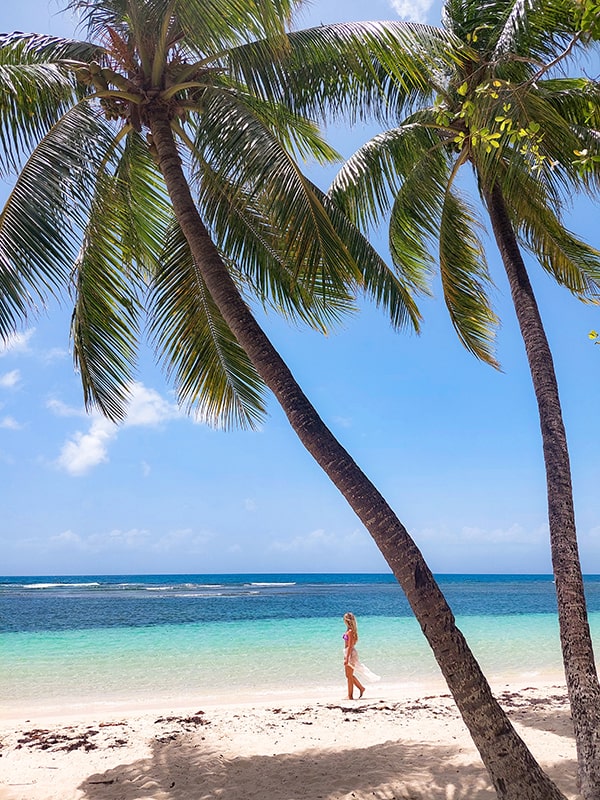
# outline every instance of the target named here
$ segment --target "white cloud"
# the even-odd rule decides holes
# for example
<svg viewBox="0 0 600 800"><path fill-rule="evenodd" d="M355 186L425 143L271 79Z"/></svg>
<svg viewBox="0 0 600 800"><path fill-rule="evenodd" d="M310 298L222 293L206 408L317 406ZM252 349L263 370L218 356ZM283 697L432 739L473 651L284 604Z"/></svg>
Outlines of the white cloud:
<svg viewBox="0 0 600 800"><path fill-rule="evenodd" d="M91 535L88 539L89 545L96 550L141 550L147 547L150 536L149 532L144 529L133 528L125 531L118 529L113 529L107 533Z"/></svg>
<svg viewBox="0 0 600 800"><path fill-rule="evenodd" d="M20 381L21 377L20 371L17 368L0 376L0 387L5 388L15 388Z"/></svg>
<svg viewBox="0 0 600 800"><path fill-rule="evenodd" d="M56 462L57 466L74 476L79 476L84 474L94 467L109 460L108 455L108 443L117 436L117 426L103 418L98 417L93 420L88 433L76 432L63 446L60 454Z"/></svg>
<svg viewBox="0 0 600 800"><path fill-rule="evenodd" d="M137 550L144 550L148 547L149 532L142 529L132 529L124 531L116 528L110 531L82 536L69 529L48 538L48 542L51 548L74 549L85 553L118 552ZM39 541L36 546L39 547Z"/></svg>
<svg viewBox="0 0 600 800"><path fill-rule="evenodd" d="M51 364L65 359L70 356L69 351L63 348L54 347L43 353L43 361L47 364Z"/></svg>
<svg viewBox="0 0 600 800"><path fill-rule="evenodd" d="M157 391L146 387L141 383L137 382L132 385L131 398L126 418L120 426L116 425L98 414L93 414L88 432L77 431L65 442L55 463L61 469L74 476L84 475L98 465L109 461L108 449L111 442L115 440L121 429L133 427L156 427L170 420L184 417L183 413L178 406L165 400ZM88 416L84 410L71 407L56 398L52 398L45 403L49 409L57 415L65 417L74 416ZM147 476L149 467L143 464L142 469Z"/></svg>
<svg viewBox="0 0 600 800"><path fill-rule="evenodd" d="M426 541L441 544L446 548L460 546L470 547L496 545L522 545L528 547L535 543L547 541L548 537L548 528L546 524L530 529L525 529L520 523L514 523L506 528L486 528L474 526L464 526L455 530L443 527L437 528L425 528L414 533L414 538L419 541Z"/></svg>
<svg viewBox="0 0 600 800"><path fill-rule="evenodd" d="M146 553L151 552L163 555L172 553L189 555L206 551L206 545L214 538L214 534L206 531L195 532L190 528L168 531L162 535L152 534L149 530L134 528L124 530L116 528L111 530L81 535L69 529L54 535L43 541L39 538L31 539L25 542L26 546L38 551L75 551L87 554Z"/></svg>
<svg viewBox="0 0 600 800"><path fill-rule="evenodd" d="M244 502L244 507L246 511L252 512L256 511L257 507L256 501L252 498L246 498Z"/></svg>
<svg viewBox="0 0 600 800"><path fill-rule="evenodd" d="M20 430L23 426L16 420L10 416L6 416L0 420L0 428L12 430Z"/></svg>
<svg viewBox="0 0 600 800"><path fill-rule="evenodd" d="M183 416L178 406L167 401L155 390L147 388L142 383L136 382L131 385L129 404L126 417L119 427L155 427L166 421ZM70 406L58 398L52 397L46 401L46 407L59 417L85 417L89 416L83 407L76 407ZM92 416L96 417L98 413L94 412Z"/></svg>
<svg viewBox="0 0 600 800"><path fill-rule="evenodd" d="M4 342L0 342L0 357L11 354L24 355L37 355L45 364L51 364L59 360L63 360L71 355L67 349L59 347L53 347L45 351L38 352L33 350L30 346L31 341L36 332L36 328L31 328L24 332L11 334Z"/></svg>
<svg viewBox="0 0 600 800"><path fill-rule="evenodd" d="M196 533L190 528L174 530L168 532L159 538L151 547L154 552L163 553L180 552L188 554L199 553L204 551L207 543L214 538L214 534L207 532Z"/></svg>
<svg viewBox="0 0 600 800"><path fill-rule="evenodd" d="M348 417L343 417L337 416L333 418L334 423L338 425L343 428L351 428L353 423L352 424L352 419Z"/></svg>
<svg viewBox="0 0 600 800"><path fill-rule="evenodd" d="M464 527L460 534L460 538L464 541L481 542L491 544L521 544L526 543L530 545L533 541L537 542L542 541L548 536L547 530L547 526L541 526L535 529L527 531L518 523L514 523L507 528L493 528L488 530L479 528Z"/></svg>
<svg viewBox="0 0 600 800"><path fill-rule="evenodd" d="M81 537L77 534L70 530L66 530L49 538L49 541L52 546L62 546L71 547L75 546L79 549L83 547L84 543Z"/></svg>
<svg viewBox="0 0 600 800"><path fill-rule="evenodd" d="M137 382L132 385L131 397L128 408L127 416L123 423L124 427L133 427L137 426L150 427L155 427L166 421L182 417L183 413L178 406L165 400L157 391L147 388L141 382Z"/></svg>
<svg viewBox="0 0 600 800"><path fill-rule="evenodd" d="M17 333L11 334L2 344L0 341L0 358L10 353L26 353L30 351L29 342L35 332L35 328L32 328L22 333Z"/></svg>
<svg viewBox="0 0 600 800"><path fill-rule="evenodd" d="M14 457L10 454L0 449L0 463L7 465L14 465L15 461Z"/></svg>
<svg viewBox="0 0 600 800"><path fill-rule="evenodd" d="M370 543L371 539L364 531L356 530L340 536L334 533L328 533L322 529L317 529L305 535L300 535L288 540L275 540L269 546L269 550L281 553L316 553L325 551L344 552L344 548L355 548L361 544Z"/></svg>
<svg viewBox="0 0 600 800"><path fill-rule="evenodd" d="M428 17L428 13L431 9L433 5L433 0L390 0L391 7L399 16L402 20L422 23L427 22Z"/></svg>
<svg viewBox="0 0 600 800"><path fill-rule="evenodd" d="M69 406L59 399L55 398L49 398L46 402L46 407L57 416L64 417L71 417L75 416L80 417L86 417L87 415L84 408L80 407L74 408L76 407Z"/></svg>
<svg viewBox="0 0 600 800"><path fill-rule="evenodd" d="M141 467L142 473L144 477L148 477L150 475L151 471L151 466L146 461L142 461L141 463Z"/></svg>

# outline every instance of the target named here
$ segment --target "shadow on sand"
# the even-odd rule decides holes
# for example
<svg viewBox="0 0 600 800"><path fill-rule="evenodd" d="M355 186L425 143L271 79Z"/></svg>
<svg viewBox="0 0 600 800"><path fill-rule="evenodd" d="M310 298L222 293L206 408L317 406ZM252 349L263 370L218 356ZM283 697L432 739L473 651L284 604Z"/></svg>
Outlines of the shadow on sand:
<svg viewBox="0 0 600 800"><path fill-rule="evenodd" d="M459 747L439 746L391 741L375 746L345 750L308 749L300 753L227 758L197 738L181 733L168 741L154 741L150 757L91 776L79 786L85 800L400 800L494 800L495 796L482 764L458 764ZM576 764L570 760L551 767L548 772L567 794L574 794Z"/></svg>

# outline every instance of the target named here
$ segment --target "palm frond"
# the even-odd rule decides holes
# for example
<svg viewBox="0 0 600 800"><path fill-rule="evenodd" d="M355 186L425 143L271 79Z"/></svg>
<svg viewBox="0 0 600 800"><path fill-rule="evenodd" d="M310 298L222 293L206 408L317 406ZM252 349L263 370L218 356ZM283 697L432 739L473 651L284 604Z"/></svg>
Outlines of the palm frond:
<svg viewBox="0 0 600 800"><path fill-rule="evenodd" d="M2 51L2 61L15 66L32 64L47 65L59 65L65 62L88 62L96 59L105 51L99 44L82 40L32 33L13 32L0 35L0 47Z"/></svg>
<svg viewBox="0 0 600 800"><path fill-rule="evenodd" d="M393 198L400 190L402 184L423 158L428 161L430 154L439 148L439 140L431 128L409 118L406 122L397 127L378 134L357 150L344 164L333 181L329 191L331 196L345 212L363 228L377 224L380 218L388 212Z"/></svg>
<svg viewBox="0 0 600 800"><path fill-rule="evenodd" d="M67 111L77 101L79 93L76 80L70 69L61 62L62 58L76 54L80 55L86 50L85 45L67 40L35 35L12 34L0 36L0 172L18 171L23 160L41 138Z"/></svg>
<svg viewBox="0 0 600 800"><path fill-rule="evenodd" d="M194 263L187 243L178 226L173 225L165 245L165 250L150 298L150 332L160 358L170 377L174 378L180 402L194 412L204 421L216 427L229 427L255 428L264 417L265 411L263 383L216 307Z"/></svg>
<svg viewBox="0 0 600 800"><path fill-rule="evenodd" d="M136 360L136 342L139 331L138 317L140 303L131 274L124 274L121 257L124 245L128 247L122 240L124 208L118 187L119 179L107 176L103 181L99 179L95 199L80 256L75 266L75 300L71 323L74 359L81 376L86 407L97 406L103 414L113 421L121 420L125 415Z"/></svg>
<svg viewBox="0 0 600 800"><path fill-rule="evenodd" d="M294 9L300 4L295 0L224 0L177 0L176 11L188 45L193 44L206 53L218 53L235 46L259 39L266 40L271 60L278 57L287 46L285 36L286 28L291 22Z"/></svg>
<svg viewBox="0 0 600 800"><path fill-rule="evenodd" d="M332 197L363 229L376 224L391 206L389 242L393 263L399 274L401 283L413 293L428 293L434 261L429 247L437 238L441 205L445 185L449 178L449 169L444 150L433 128L427 124L427 114L409 117L406 124L376 136L356 152L338 174L330 190ZM415 120L422 117L425 124Z"/></svg>
<svg viewBox="0 0 600 800"><path fill-rule="evenodd" d="M311 279L320 280L319 273L327 269L327 281L331 288L345 294L348 281L360 279L360 272L334 227L311 183L305 178L294 157L284 145L285 128L281 139L271 129L271 120L245 99L220 92L213 95L206 102L203 125L194 144L198 163L207 162L216 175L227 181L231 190L253 195L267 212L270 226L279 232L279 248L285 260L302 268L304 287L311 290ZM303 129L296 125L294 135L301 133L313 153L319 148L327 155L331 152L319 144L320 139L314 129L310 129L311 139L306 138L307 124L302 122Z"/></svg>
<svg viewBox="0 0 600 800"><path fill-rule="evenodd" d="M520 124L524 127L533 122L539 126L539 151L550 163L552 167L551 171L543 171L541 178L554 183L558 191L569 193L578 183L578 175L574 162L574 152L582 145L572 119L566 116L561 112L566 109L570 98L571 114L574 110L574 92L568 99L565 94L560 99L556 91L556 84L541 83L538 89L518 94ZM584 122L587 111L580 98L578 104L582 113L579 117L579 123Z"/></svg>
<svg viewBox="0 0 600 800"><path fill-rule="evenodd" d="M574 16L568 5L557 0L475 0L447 0L444 6L443 15L444 26L464 42L472 43L485 60L495 63L504 59L511 60L514 55L522 55L541 61L555 58L562 50L574 32Z"/></svg>
<svg viewBox="0 0 600 800"><path fill-rule="evenodd" d="M483 184L490 186L497 180L519 183L522 171L531 172L547 194L547 200L555 205L562 205L566 196L586 186L577 164L576 152L585 148L596 149L594 134L588 123L593 119L594 93L590 94L585 83L568 80L539 81L535 86L500 84L496 92L484 93L478 98L469 121L473 134L471 143L478 134L480 141L477 147L472 146L479 176ZM491 148L487 134L496 138Z"/></svg>
<svg viewBox="0 0 600 800"><path fill-rule="evenodd" d="M360 279L355 282L356 289L373 302L388 316L393 327L397 329L408 327L419 332L421 316L414 298L415 282L406 281L393 270L377 252L370 243L330 197L322 193L315 187L315 191L319 196L341 238L345 243L360 271Z"/></svg>
<svg viewBox="0 0 600 800"><path fill-rule="evenodd" d="M492 284L488 270L483 246L477 232L480 225L473 211L463 199L449 190L445 195L440 219L439 248L440 272L445 300L451 319L459 338L468 350L478 358L493 366L498 367L493 350L495 331L498 321L491 307L488 294Z"/></svg>
<svg viewBox="0 0 600 800"><path fill-rule="evenodd" d="M163 250L171 213L171 205L162 176L151 154L146 142L140 134L132 130L127 137L124 148L120 154L116 176L118 180L115 189L119 193L120 214L115 220L120 243L119 260L127 268L137 265L138 270L149 278L153 275Z"/></svg>
<svg viewBox="0 0 600 800"><path fill-rule="evenodd" d="M522 54L527 53L529 57L545 61L554 59L566 46L569 40L575 33L574 14L567 4L550 0L512 0L508 4L496 37L495 56L500 57L517 53Z"/></svg>
<svg viewBox="0 0 600 800"><path fill-rule="evenodd" d="M540 184L524 173L519 184L508 187L509 192L505 195L514 227L523 243L536 257L545 270L555 278L557 282L582 299L598 300L600 296L600 252L583 241L565 228L556 212L540 190Z"/></svg>
<svg viewBox="0 0 600 800"><path fill-rule="evenodd" d="M337 285L330 285L326 272L311 269L309 279L305 282L302 266L282 246L281 228L272 225L268 207L265 209L260 197L253 191L242 191L214 173L205 163L201 171L199 199L204 218L210 227L215 241L239 286L245 292L250 291L266 307L271 307L289 319L305 323L316 329L325 331L355 307L351 296Z"/></svg>
<svg viewBox="0 0 600 800"><path fill-rule="evenodd" d="M75 361L80 371L87 406L96 405L106 416L115 421L124 417L127 410L127 401L135 368L141 303L145 283L155 274L163 252L170 219L170 205L163 182L146 144L136 132L132 131L119 153L118 165L113 174L104 173L99 176L81 253L76 266L75 308L72 321L72 333Z"/></svg>
<svg viewBox="0 0 600 800"><path fill-rule="evenodd" d="M0 267L0 287L10 287L8 292L0 292L0 321L23 317L25 307L34 311L33 297L38 297L43 304L48 294L59 295L68 284L71 267L78 253L94 189L94 169L98 170L113 144L114 132L84 103L80 103L65 114L36 147L20 174L0 215L0 252L2 256ZM22 302L15 304L14 291L22 292ZM11 332L0 328L0 336Z"/></svg>
<svg viewBox="0 0 600 800"><path fill-rule="evenodd" d="M431 75L456 57L446 34L438 29L422 25L388 22L358 22L327 25L289 33L289 55L276 61L265 60L262 41L232 50L227 59L233 75L259 96L271 101L284 102L299 113L320 119L328 112L334 115L342 114L350 121L393 114L431 96Z"/></svg>

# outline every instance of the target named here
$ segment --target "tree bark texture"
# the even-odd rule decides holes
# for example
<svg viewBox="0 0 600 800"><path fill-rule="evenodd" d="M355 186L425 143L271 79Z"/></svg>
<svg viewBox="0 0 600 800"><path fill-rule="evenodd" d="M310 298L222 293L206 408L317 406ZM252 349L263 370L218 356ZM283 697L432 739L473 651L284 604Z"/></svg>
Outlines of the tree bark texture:
<svg viewBox="0 0 600 800"><path fill-rule="evenodd" d="M569 454L553 360L535 297L501 190L497 185L485 197L493 229L509 281L512 297L525 347L538 406L546 474L551 552L556 588L561 647L577 747L580 789L584 800L600 800L600 691L589 626L577 540Z"/></svg>
<svg viewBox="0 0 600 800"><path fill-rule="evenodd" d="M480 753L499 798L503 800L565 800L564 796L539 766L497 702L464 637L456 625L453 614L417 546L385 500L325 425L260 327L237 290L197 211L181 164L166 113L154 112L149 115L150 127L161 171L164 176L177 219L190 246L197 268L220 311L262 378L278 400L300 440L343 495L374 539L402 588L429 643L464 720Z"/></svg>

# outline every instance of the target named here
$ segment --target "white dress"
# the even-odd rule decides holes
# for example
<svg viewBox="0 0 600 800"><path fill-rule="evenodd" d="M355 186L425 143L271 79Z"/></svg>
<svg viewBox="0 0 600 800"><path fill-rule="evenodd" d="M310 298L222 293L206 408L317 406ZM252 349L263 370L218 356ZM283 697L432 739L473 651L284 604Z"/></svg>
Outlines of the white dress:
<svg viewBox="0 0 600 800"><path fill-rule="evenodd" d="M351 666L356 674L366 682L376 682L380 680L380 676L374 673L365 665L360 661L356 647L350 647L348 643L348 634L344 634L344 662Z"/></svg>

